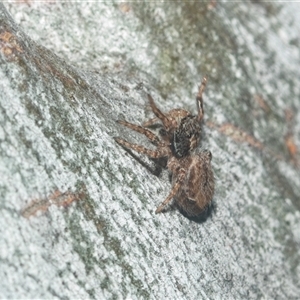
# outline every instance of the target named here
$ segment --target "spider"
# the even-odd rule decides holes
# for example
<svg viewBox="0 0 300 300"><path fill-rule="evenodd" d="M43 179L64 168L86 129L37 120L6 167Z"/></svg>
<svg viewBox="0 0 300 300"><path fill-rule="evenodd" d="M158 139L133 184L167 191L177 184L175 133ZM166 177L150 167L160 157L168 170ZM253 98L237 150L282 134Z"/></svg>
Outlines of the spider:
<svg viewBox="0 0 300 300"><path fill-rule="evenodd" d="M126 121L119 121L117 122L135 131L145 135L157 148L153 150L148 149L141 145L130 143L123 139L119 138L115 138L116 142L126 148L131 149L155 159L163 157L168 157L167 167L172 175L172 189L170 193L163 203L157 208L156 213L160 213L170 201L174 198L175 202L186 216L191 217L196 217L206 210L210 203L214 192L214 179L212 169L210 164L212 156L210 152L206 150L196 154L191 152L199 145L201 133L201 123L203 119L203 103L202 96L206 83L207 79L204 77L199 88L196 100L198 109L198 115L194 116L182 109L174 109L165 114L158 109L150 95L148 97L151 107L156 117L144 123L144 127L130 123ZM160 119L163 125L163 131L161 131L161 139L151 131L145 128L157 123Z"/></svg>

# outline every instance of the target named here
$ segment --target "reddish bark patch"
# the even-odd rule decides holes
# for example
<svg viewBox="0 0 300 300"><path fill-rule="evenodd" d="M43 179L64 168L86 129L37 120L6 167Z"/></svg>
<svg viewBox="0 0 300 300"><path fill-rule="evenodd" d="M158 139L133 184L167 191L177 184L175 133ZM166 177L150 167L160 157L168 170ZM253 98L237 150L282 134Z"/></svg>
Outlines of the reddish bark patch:
<svg viewBox="0 0 300 300"><path fill-rule="evenodd" d="M83 195L82 193L75 193L67 192L63 193L58 190L56 190L50 195L46 198L40 199L35 199L30 202L21 212L21 215L26 218L28 218L35 215L40 211L41 212L46 212L51 205L54 205L65 208L75 201L82 199Z"/></svg>

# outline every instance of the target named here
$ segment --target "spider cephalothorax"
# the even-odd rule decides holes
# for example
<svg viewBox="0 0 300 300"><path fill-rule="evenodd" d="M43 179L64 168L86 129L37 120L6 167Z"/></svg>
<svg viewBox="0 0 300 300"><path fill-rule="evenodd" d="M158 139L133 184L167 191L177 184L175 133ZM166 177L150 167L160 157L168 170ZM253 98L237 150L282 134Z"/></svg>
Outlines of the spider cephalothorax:
<svg viewBox="0 0 300 300"><path fill-rule="evenodd" d="M194 149L198 146L200 140L201 130L201 124L196 116L189 115L182 119L178 127L174 132L171 139L170 144L173 155L179 158L188 155L188 153Z"/></svg>
<svg viewBox="0 0 300 300"><path fill-rule="evenodd" d="M206 78L204 78L199 88L197 97L198 115L194 116L182 109L174 109L165 114L158 109L150 95L148 95L150 105L156 117L144 123L144 127L124 121L117 121L121 124L133 130L143 134L156 146L155 150L148 149L141 145L131 143L121 138L115 138L116 142L126 148L128 148L147 155L152 158L168 157L167 167L172 175L172 189L165 201L157 208L156 213L160 213L170 201L174 198L175 202L179 208L186 216L194 218L200 215L209 206L213 196L214 190L214 178L211 163L212 154L207 150L196 153L193 152L199 143L201 135L201 123L203 119L203 106L202 95L206 82ZM162 122L164 134L159 137L146 128L156 123L160 120Z"/></svg>

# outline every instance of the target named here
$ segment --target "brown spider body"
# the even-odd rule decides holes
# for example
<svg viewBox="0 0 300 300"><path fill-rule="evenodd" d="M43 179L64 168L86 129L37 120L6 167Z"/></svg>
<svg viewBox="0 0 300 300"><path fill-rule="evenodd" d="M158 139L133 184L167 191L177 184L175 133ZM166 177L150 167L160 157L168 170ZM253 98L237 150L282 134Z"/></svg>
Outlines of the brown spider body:
<svg viewBox="0 0 300 300"><path fill-rule="evenodd" d="M214 181L213 172L211 166L211 152L206 150L196 154L192 153L200 142L201 134L201 125L203 118L203 106L202 95L206 82L206 78L204 78L199 88L197 97L198 115L194 116L182 109L174 109L165 114L158 109L150 95L148 95L150 105L156 117L144 123L144 127L137 125L124 121L117 121L121 124L135 131L145 135L156 147L155 151L148 149L141 145L131 143L121 138L115 138L116 142L124 147L146 155L152 158L168 157L168 161L167 165L168 169L172 175L172 189L165 201L157 208L156 213L160 213L170 201L174 198L175 202L181 211L188 217L196 217L203 213L210 204L214 193ZM159 137L145 127L149 127L157 123L160 120L164 128Z"/></svg>

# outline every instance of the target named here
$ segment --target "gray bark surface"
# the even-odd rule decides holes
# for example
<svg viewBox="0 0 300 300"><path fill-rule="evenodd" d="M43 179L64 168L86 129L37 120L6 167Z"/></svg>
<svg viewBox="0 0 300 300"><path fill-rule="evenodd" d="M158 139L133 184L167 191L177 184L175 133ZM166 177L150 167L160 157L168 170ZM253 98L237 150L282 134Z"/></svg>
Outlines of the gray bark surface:
<svg viewBox="0 0 300 300"><path fill-rule="evenodd" d="M135 3L50 3L46 4L22 3L0 4L0 178L0 298L110 299L298 299L300 294L300 201L299 150L300 144L300 39L300 5L291 3L280 4L255 1L247 3L160 3L151 1L142 5ZM180 107L196 112L195 97L200 80L206 73L209 79L204 97L205 119L205 134L201 147L211 149L216 183L216 210L208 220L201 224L190 221L171 207L163 214L155 215L154 211L169 193L171 186L166 169L152 174L144 165L155 170L156 165L144 155L137 155L140 162L114 142L113 136L120 136L132 142L153 147L144 137L116 124L118 118L139 124L153 116L147 104L146 93L150 93L163 111Z"/></svg>

